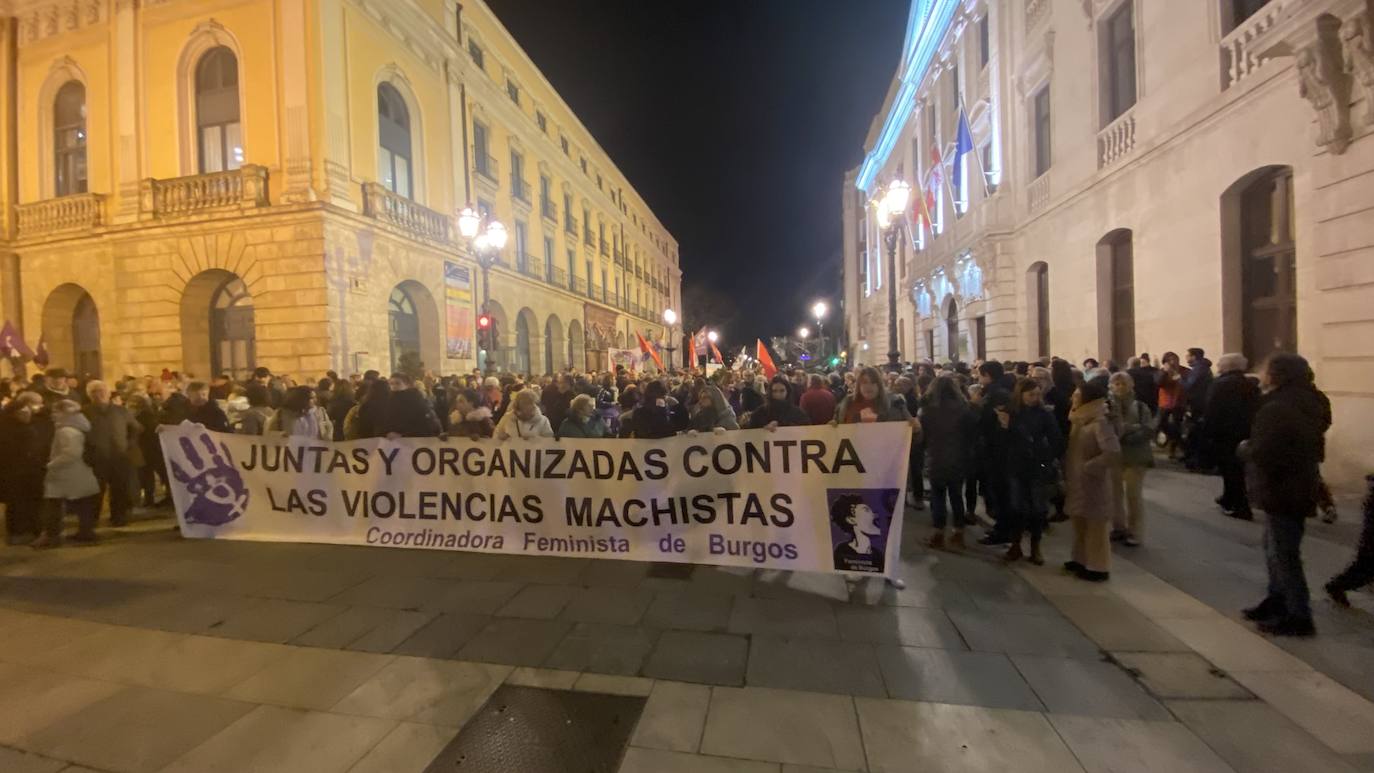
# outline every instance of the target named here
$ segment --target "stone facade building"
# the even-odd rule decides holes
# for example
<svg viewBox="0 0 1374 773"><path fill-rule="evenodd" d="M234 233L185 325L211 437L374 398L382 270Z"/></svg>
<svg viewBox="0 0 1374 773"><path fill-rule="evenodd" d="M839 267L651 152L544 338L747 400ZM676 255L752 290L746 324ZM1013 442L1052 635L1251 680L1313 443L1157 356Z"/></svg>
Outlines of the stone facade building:
<svg viewBox="0 0 1374 773"><path fill-rule="evenodd" d="M846 321L852 358L874 365L895 347L904 360L1061 357L1115 359L1202 347L1210 354L1243 351L1254 365L1275 350L1295 350L1308 357L1336 412L1329 443L1329 474L1346 479L1372 470L1374 411L1374 4L1368 0L914 0L899 69L865 144L866 159L847 177L844 197ZM871 202L896 177L913 185L912 206L899 223L893 266ZM956 154L961 105L971 132L972 152ZM895 312L897 336L889 341L888 319ZM925 197L934 227L923 226Z"/></svg>
<svg viewBox="0 0 1374 773"><path fill-rule="evenodd" d="M681 302L677 243L482 0L214 0L0 0L0 235L0 315L21 328L30 346L42 338L55 364L109 377L173 370L241 375L259 365L303 377L391 368L409 351L435 372L460 372L478 365L473 323L485 296L498 331L497 349L484 355L505 368L534 372L604 366L607 348L633 346L636 333L662 338L662 311ZM454 218L466 203L505 224L510 239L486 279Z"/></svg>

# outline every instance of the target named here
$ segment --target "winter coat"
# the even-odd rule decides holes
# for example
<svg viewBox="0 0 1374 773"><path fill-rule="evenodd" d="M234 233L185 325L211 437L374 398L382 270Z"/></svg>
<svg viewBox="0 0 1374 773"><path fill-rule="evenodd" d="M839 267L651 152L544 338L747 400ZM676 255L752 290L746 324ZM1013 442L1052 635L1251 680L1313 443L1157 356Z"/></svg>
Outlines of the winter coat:
<svg viewBox="0 0 1374 773"><path fill-rule="evenodd" d="M107 465L117 460L128 460L131 448L137 448L137 440L141 428L124 407L112 404L100 405L91 402L83 408L83 413L89 421L91 427L87 435L87 441L99 466Z"/></svg>
<svg viewBox="0 0 1374 773"><path fill-rule="evenodd" d="M607 437L607 429L600 417L594 414L585 421L581 420L574 414L570 412L560 425L558 432L558 438L602 438Z"/></svg>
<svg viewBox="0 0 1374 773"><path fill-rule="evenodd" d="M1124 401L1113 398L1109 404L1109 411L1122 451L1122 461L1126 466L1137 467L1153 466L1152 438L1153 440L1152 418L1147 407L1133 396Z"/></svg>
<svg viewBox="0 0 1374 773"><path fill-rule="evenodd" d="M1247 490L1251 503L1272 516L1309 517L1315 514L1315 505L1321 482L1319 466L1324 456L1324 435L1331 422L1330 406L1324 394L1309 384L1293 384L1281 387L1264 396L1255 415L1249 439L1243 447L1242 455L1247 461Z"/></svg>
<svg viewBox="0 0 1374 773"><path fill-rule="evenodd" d="M449 434L453 436L473 438L471 437L487 438L492 437L495 431L495 426L490 409L484 406L480 406L468 412L460 421L453 421L453 417L450 418L450 425Z"/></svg>
<svg viewBox="0 0 1374 773"><path fill-rule="evenodd" d="M1120 456L1120 444L1108 413L1108 406L1104 398L1080 406L1070 412L1071 429L1065 461L1066 500L1065 509L1072 516L1096 520L1112 520L1114 513L1113 479L1109 472Z"/></svg>
<svg viewBox="0 0 1374 773"><path fill-rule="evenodd" d="M1200 416L1206 411L1208 394L1213 381L1212 362L1204 357L1194 361L1189 370L1183 377L1182 386L1187 398L1189 410L1196 416Z"/></svg>
<svg viewBox="0 0 1374 773"><path fill-rule="evenodd" d="M691 428L701 432L713 431L717 427L728 430L736 430L740 428L734 412L728 404L719 388L711 384L707 384L702 387L710 397L711 407L703 409L699 408L691 417Z"/></svg>
<svg viewBox="0 0 1374 773"><path fill-rule="evenodd" d="M403 437L437 437L441 432L440 424L433 408L426 397L417 389L412 388L391 392L386 402L383 420L379 435L397 434Z"/></svg>
<svg viewBox="0 0 1374 773"><path fill-rule="evenodd" d="M203 405L191 407L187 415L187 419L194 423L198 423L213 431L226 433L231 432L227 416L215 400L209 400Z"/></svg>
<svg viewBox="0 0 1374 773"><path fill-rule="evenodd" d="M286 408L278 409L268 422L264 434L275 433L282 433L295 437L303 437L316 440L333 440L333 426L324 408L316 407L306 412L298 413Z"/></svg>
<svg viewBox="0 0 1374 773"><path fill-rule="evenodd" d="M137 440L141 449L145 466L160 468L164 465L160 442L157 433L159 424L157 412L149 405L135 415L135 419L142 429Z"/></svg>
<svg viewBox="0 0 1374 773"><path fill-rule="evenodd" d="M93 470L84 460L84 449L91 426L87 417L80 413L74 413L55 418L56 428L46 470L44 489L44 498L73 500L93 496L100 492L100 487Z"/></svg>
<svg viewBox="0 0 1374 773"><path fill-rule="evenodd" d="M654 439L670 437L678 432L679 424L678 419L667 406L642 405L621 416L621 436L642 439Z"/></svg>
<svg viewBox="0 0 1374 773"><path fill-rule="evenodd" d="M1139 366L1126 371L1133 381L1135 397L1153 412L1158 411L1158 394L1157 383L1158 369L1152 366Z"/></svg>
<svg viewBox="0 0 1374 773"><path fill-rule="evenodd" d="M238 415L238 424L235 431L239 434L258 436L265 434L269 423L273 417L273 413L271 409L265 406L249 407Z"/></svg>
<svg viewBox="0 0 1374 773"><path fill-rule="evenodd" d="M1231 371L1223 374L1213 381L1209 390L1203 420L1203 433L1216 449L1226 453L1233 452L1238 443L1250 436L1252 422L1260 401L1261 393L1257 381L1240 371Z"/></svg>
<svg viewBox="0 0 1374 773"><path fill-rule="evenodd" d="M555 434L548 420L536 406L534 416L528 420L521 420L513 407L505 413L496 427L495 435L498 440L514 439L533 440L540 438L554 438Z"/></svg>
<svg viewBox="0 0 1374 773"><path fill-rule="evenodd" d="M794 387L791 383L781 382L786 384L788 395L782 402L770 397L764 405L750 414L746 428L753 429L765 428L769 423L775 422L779 426L807 426L812 423L810 417L794 402Z"/></svg>
<svg viewBox="0 0 1374 773"><path fill-rule="evenodd" d="M1064 452L1064 439L1053 410L1048 407L1024 407L1010 416L1006 435L1008 473L1027 483L1050 483L1055 481L1051 477L1052 466Z"/></svg>
<svg viewBox="0 0 1374 773"><path fill-rule="evenodd" d="M47 460L50 440L44 431L44 422L35 416L26 422L20 421L12 407L0 411L0 501L7 502L36 499L41 496L45 464Z"/></svg>
<svg viewBox="0 0 1374 773"><path fill-rule="evenodd" d="M559 427L568 416L572 397L572 392L555 392L552 387L542 392L540 402L542 411L549 420L551 426Z"/></svg>
<svg viewBox="0 0 1374 773"><path fill-rule="evenodd" d="M158 419L160 424L169 425L177 425L188 418L192 409L188 398L180 392L172 392L163 402L159 409Z"/></svg>
<svg viewBox="0 0 1374 773"><path fill-rule="evenodd" d="M801 396L799 403L802 410L808 415L811 424L816 425L826 424L833 419L838 401L832 392L824 387L806 390Z"/></svg>
<svg viewBox="0 0 1374 773"><path fill-rule="evenodd" d="M882 422L891 421L908 421L912 418L906 408L905 401L899 396L894 398L885 392L879 394L878 402L872 407L878 415L876 421ZM835 420L839 423L846 423L845 417L856 400L855 394L845 395L845 397L836 408Z"/></svg>
<svg viewBox="0 0 1374 773"><path fill-rule="evenodd" d="M940 404L928 404L919 411L925 450L926 468L931 482L948 483L963 480L971 474L974 442L977 423L976 414L964 403Z"/></svg>
<svg viewBox="0 0 1374 773"><path fill-rule="evenodd" d="M334 395L329 401L327 411L333 427L334 435L333 440L340 441L345 439L344 432L345 420L356 403L356 399L342 395Z"/></svg>

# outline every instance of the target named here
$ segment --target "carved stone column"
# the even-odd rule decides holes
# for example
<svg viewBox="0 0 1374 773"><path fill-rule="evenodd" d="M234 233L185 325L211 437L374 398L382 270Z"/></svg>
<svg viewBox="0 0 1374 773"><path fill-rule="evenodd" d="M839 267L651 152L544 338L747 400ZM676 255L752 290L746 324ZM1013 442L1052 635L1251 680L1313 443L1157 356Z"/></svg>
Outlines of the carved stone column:
<svg viewBox="0 0 1374 773"><path fill-rule="evenodd" d="M312 160L310 135L311 117L309 109L307 89L308 73L307 46L292 44L284 47L282 74L286 147L284 158L285 182L281 197L284 202L310 201L316 197L311 184ZM306 37L306 21L307 15L305 0L285 0L281 5L282 39L288 41L303 41Z"/></svg>
<svg viewBox="0 0 1374 773"><path fill-rule="evenodd" d="M1317 114L1317 143L1338 155L1344 152L1351 138L1350 111L1351 77L1344 71L1344 63L1339 39L1340 19L1325 13L1315 20L1316 37L1297 51L1297 64L1299 81L1299 94L1311 103Z"/></svg>
<svg viewBox="0 0 1374 773"><path fill-rule="evenodd" d="M1343 23L1341 30L1341 36L1344 47L1344 61L1347 69L1361 88L1365 102L1365 113L1364 120L1367 125L1374 126L1374 7L1367 7ZM1374 6L1374 0L1370 1L1369 6Z"/></svg>
<svg viewBox="0 0 1374 773"><path fill-rule="evenodd" d="M138 120L140 106L138 62L139 45L137 38L136 15L139 3L135 0L117 0L112 24L114 33L113 50L113 105L117 135L117 205L111 217L120 222L136 219L139 211L139 195L141 165Z"/></svg>

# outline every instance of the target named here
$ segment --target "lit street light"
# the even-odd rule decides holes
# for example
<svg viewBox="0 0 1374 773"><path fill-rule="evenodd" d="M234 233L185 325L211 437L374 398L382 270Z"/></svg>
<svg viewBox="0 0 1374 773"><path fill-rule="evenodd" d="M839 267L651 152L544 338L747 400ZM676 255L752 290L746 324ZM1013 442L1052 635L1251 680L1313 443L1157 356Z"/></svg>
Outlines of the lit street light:
<svg viewBox="0 0 1374 773"><path fill-rule="evenodd" d="M825 341L823 327L823 320L828 310L827 305L822 301L817 301L811 309L813 317L816 321L818 332L818 359L824 359L825 355Z"/></svg>
<svg viewBox="0 0 1374 773"><path fill-rule="evenodd" d="M482 299L481 314L487 316L489 303L489 270L500 258L500 253L507 242L508 234L503 224L493 218L482 228L483 217L472 206L464 208L456 217L460 234L466 239L482 271ZM496 341L492 341L492 348L500 352Z"/></svg>
<svg viewBox="0 0 1374 773"><path fill-rule="evenodd" d="M905 222L905 211L910 197L911 185L898 178L891 181L877 204L879 225L884 235L888 259L888 302L889 370L899 370L901 353L898 343L898 333L896 312L897 304L896 281L897 277L896 260L897 244Z"/></svg>
<svg viewBox="0 0 1374 773"><path fill-rule="evenodd" d="M674 355L676 348L673 344L675 343L675 335L674 331L678 317L676 312L671 307L664 310L662 317L664 322L668 329L667 338L668 345L665 347L669 354L670 369L676 366Z"/></svg>

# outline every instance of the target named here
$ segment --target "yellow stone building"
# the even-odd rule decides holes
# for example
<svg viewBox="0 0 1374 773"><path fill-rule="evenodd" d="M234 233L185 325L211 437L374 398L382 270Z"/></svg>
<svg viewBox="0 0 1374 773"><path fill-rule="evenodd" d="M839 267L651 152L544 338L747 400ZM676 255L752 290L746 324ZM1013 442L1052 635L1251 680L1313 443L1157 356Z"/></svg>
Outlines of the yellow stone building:
<svg viewBox="0 0 1374 773"><path fill-rule="evenodd" d="M635 333L662 338L662 311L681 306L678 244L482 0L272 0L0 0L0 297L0 316L18 326L31 346L43 339L55 364L107 377L175 369L203 376L225 371L240 376L257 365L304 377L392 368L403 352L413 351L436 373L462 372L478 365L473 325L485 291L500 340L488 357L505 368L533 372L605 366L607 348L635 347ZM468 203L504 223L510 235L486 286L471 246L458 232L454 215Z"/></svg>

